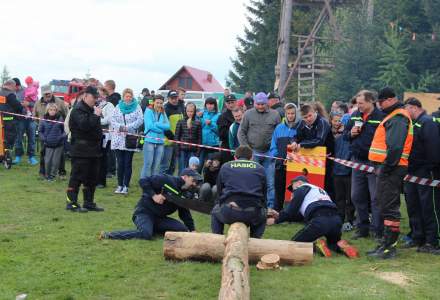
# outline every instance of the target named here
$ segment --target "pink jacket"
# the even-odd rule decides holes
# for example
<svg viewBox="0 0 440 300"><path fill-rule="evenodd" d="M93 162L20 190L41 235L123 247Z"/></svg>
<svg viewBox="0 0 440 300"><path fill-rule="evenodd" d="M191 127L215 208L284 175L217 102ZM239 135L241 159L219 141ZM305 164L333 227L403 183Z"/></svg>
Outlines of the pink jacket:
<svg viewBox="0 0 440 300"><path fill-rule="evenodd" d="M25 88L24 93L25 100L31 102L35 102L38 100L38 96L39 82L37 81L35 81L27 87Z"/></svg>

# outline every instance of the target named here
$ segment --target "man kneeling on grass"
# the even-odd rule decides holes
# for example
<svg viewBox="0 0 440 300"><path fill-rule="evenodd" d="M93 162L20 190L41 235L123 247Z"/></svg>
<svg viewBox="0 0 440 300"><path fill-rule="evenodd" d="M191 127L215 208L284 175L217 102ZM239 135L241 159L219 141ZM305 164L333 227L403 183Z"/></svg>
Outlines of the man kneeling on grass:
<svg viewBox="0 0 440 300"><path fill-rule="evenodd" d="M306 226L297 233L291 240L301 242L315 242L315 247L320 253L326 257L331 257L330 249L337 252L342 252L350 258L354 258L358 257L358 253L357 249L350 245L345 240L341 240L341 233L342 221L338 213L337 208L328 195L326 191L314 185L308 183L307 177L302 176L297 176L292 182L288 189L293 193L291 201L287 207L279 213L273 210L268 212L267 226L280 223L287 221L294 222L305 220ZM324 236L326 241L322 239L318 240L317 239Z"/></svg>
<svg viewBox="0 0 440 300"><path fill-rule="evenodd" d="M154 175L140 180L140 185L143 190L142 198L139 201L135 209L132 219L137 228L132 230L109 232L101 232L98 239L118 239L123 240L136 238L150 240L156 232L162 234L167 231L194 231L195 229L193 218L189 210L178 206L166 200L166 196L161 193L166 184L168 189L171 189L179 193L196 188L202 177L195 171L191 169L184 169L179 177L175 177L168 175ZM168 216L174 213L178 211L179 218L183 221L184 225L179 221Z"/></svg>

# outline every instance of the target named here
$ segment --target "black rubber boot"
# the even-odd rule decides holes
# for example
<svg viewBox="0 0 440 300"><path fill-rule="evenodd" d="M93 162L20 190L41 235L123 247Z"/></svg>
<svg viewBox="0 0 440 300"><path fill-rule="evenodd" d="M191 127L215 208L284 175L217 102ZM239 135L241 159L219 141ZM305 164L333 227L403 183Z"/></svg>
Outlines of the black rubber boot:
<svg viewBox="0 0 440 300"><path fill-rule="evenodd" d="M94 198L95 188L87 187L83 187L83 199L84 203L83 207L90 211L100 212L104 211L104 209L97 206L95 202L94 204Z"/></svg>
<svg viewBox="0 0 440 300"><path fill-rule="evenodd" d="M68 189L67 192L67 199L66 210L69 210L73 212L79 212L83 213L89 211L86 209L81 207L78 203L78 192L73 190L74 189Z"/></svg>
<svg viewBox="0 0 440 300"><path fill-rule="evenodd" d="M378 247L375 251L367 252L368 256L371 257L382 259L391 259L395 257L397 253L396 247L397 245L399 234L398 227L397 229L389 226L386 226L384 230L384 237L382 245Z"/></svg>

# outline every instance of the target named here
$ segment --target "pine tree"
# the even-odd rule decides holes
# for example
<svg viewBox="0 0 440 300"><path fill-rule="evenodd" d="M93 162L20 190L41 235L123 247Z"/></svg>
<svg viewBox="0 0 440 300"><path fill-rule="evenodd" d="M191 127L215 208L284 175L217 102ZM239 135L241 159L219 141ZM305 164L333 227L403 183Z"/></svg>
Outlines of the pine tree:
<svg viewBox="0 0 440 300"><path fill-rule="evenodd" d="M0 76L0 80L2 85L8 80L11 79L9 71L6 65L4 65L2 72Z"/></svg>
<svg viewBox="0 0 440 300"><path fill-rule="evenodd" d="M381 44L381 54L379 60L380 64L379 68L380 70L376 79L379 85L384 86L389 86L394 88L398 94L402 94L410 85L411 78L411 74L407 67L409 60L408 48L404 39L399 32L399 26L395 26L394 28L390 28L385 34L385 39Z"/></svg>
<svg viewBox="0 0 440 300"><path fill-rule="evenodd" d="M233 69L229 73L227 83L234 91L243 92L246 90L259 91L272 91L275 78L274 68L276 63L277 53L277 42L280 12L280 1L274 0L251 0L247 8L250 27L245 29L244 37L238 37L237 58L232 60Z"/></svg>
<svg viewBox="0 0 440 300"><path fill-rule="evenodd" d="M334 62L335 68L323 76L318 82L318 98L325 102L330 102L336 100L349 101L360 89L374 89L375 83L372 79L377 75L377 28L372 24L367 22L368 15L368 11L359 6L359 7L341 9L337 12L337 16L345 41L334 44L328 55L334 56Z"/></svg>

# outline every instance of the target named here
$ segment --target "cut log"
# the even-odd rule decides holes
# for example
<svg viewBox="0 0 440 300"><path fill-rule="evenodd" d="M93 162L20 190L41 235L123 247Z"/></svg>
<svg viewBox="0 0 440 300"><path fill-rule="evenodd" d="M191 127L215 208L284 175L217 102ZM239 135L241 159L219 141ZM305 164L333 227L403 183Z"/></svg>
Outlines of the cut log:
<svg viewBox="0 0 440 300"><path fill-rule="evenodd" d="M206 233L171 232L165 232L164 245L163 249L165 258L172 260L190 260L218 262L222 261L225 248L224 244L225 236L216 234ZM257 263L263 255L272 253L280 255L280 265L302 265L311 263L313 258L313 243L305 243L282 240L259 239L249 238L248 249L249 261L252 263Z"/></svg>
<svg viewBox="0 0 440 300"><path fill-rule="evenodd" d="M248 245L249 235L246 225L242 223L235 223L230 226L227 237L225 240L225 249L222 267L222 277L221 286L218 299L221 300L250 300L249 270L248 253Z"/></svg>

